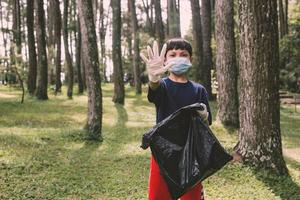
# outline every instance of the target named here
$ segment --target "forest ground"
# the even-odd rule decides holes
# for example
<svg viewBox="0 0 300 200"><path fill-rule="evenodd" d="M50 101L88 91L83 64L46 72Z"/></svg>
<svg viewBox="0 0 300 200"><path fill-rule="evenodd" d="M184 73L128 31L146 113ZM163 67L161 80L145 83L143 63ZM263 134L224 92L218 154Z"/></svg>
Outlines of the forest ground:
<svg viewBox="0 0 300 200"><path fill-rule="evenodd" d="M147 199L147 190L149 167L150 150L142 150L140 147L142 135L155 124L155 109L153 105L147 102L146 94L147 88L143 87L143 96L136 96L132 88L126 85L126 95L125 106L114 105L112 101L113 89L113 84L102 84L103 94L103 143L86 141L83 129L85 123L87 106L87 95L75 95L72 100L67 99L65 87L62 94L54 96L53 91L49 90L49 101L39 101L32 97L26 96L24 104L19 103L21 93L15 88L0 85L0 199L105 199L112 200L135 199ZM206 200L244 200L253 199L257 200L300 199L300 162L299 158L300 130L300 108L296 114L293 106L283 105L281 109L281 128L285 159L291 176L279 176L263 169L258 169L238 163L231 163L227 165L220 171L204 181L205 194ZM210 102L213 112L214 121L211 128L223 146L231 153L238 139L236 130L224 127L215 121L217 102Z"/></svg>

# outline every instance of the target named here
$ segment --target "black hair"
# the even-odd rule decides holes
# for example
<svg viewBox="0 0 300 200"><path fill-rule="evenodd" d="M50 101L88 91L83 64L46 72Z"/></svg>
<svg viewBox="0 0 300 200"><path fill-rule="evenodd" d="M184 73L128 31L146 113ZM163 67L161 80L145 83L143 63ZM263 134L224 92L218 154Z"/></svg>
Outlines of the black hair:
<svg viewBox="0 0 300 200"><path fill-rule="evenodd" d="M189 53L191 57L192 55L192 47L190 43L186 40L182 38L173 38L171 39L166 42L167 46L167 48L165 56L166 56L166 55L169 50L174 50L172 49L178 50L176 49L187 50Z"/></svg>

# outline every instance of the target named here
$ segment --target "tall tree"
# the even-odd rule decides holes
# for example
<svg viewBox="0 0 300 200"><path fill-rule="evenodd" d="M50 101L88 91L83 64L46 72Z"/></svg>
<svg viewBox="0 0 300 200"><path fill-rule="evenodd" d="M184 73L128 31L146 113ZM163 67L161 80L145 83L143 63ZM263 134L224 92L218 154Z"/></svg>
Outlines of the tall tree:
<svg viewBox="0 0 300 200"><path fill-rule="evenodd" d="M55 65L56 70L55 81L55 85L56 85L55 89L55 93L60 92L61 92L61 88L62 84L61 81L61 33L62 21L61 16L60 5L59 0L54 0L54 31L56 48Z"/></svg>
<svg viewBox="0 0 300 200"><path fill-rule="evenodd" d="M54 30L54 19L55 15L54 14L55 10L54 9L54 5L55 1L53 0L47 2L47 34L48 32L46 43L47 41L48 57L48 83L50 84L54 84L54 53L55 55L54 48L55 43Z"/></svg>
<svg viewBox="0 0 300 200"><path fill-rule="evenodd" d="M162 48L162 46L164 42L164 28L162 18L161 4L160 0L156 0L154 1L155 13L155 35L158 40L159 48Z"/></svg>
<svg viewBox="0 0 300 200"><path fill-rule="evenodd" d="M103 5L103 0L100 0L99 11L100 15L99 24L99 29L100 47L101 51L100 62L100 66L103 71L103 81L106 82L107 82L106 73L106 51L105 44L106 32L108 25L108 18L109 20L108 14L105 14L105 13ZM105 19L107 20L105 24Z"/></svg>
<svg viewBox="0 0 300 200"><path fill-rule="evenodd" d="M168 29L168 33L167 33L170 38L175 37L181 37L180 25L179 2L179 0L176 4L176 0L167 0L167 9Z"/></svg>
<svg viewBox="0 0 300 200"><path fill-rule="evenodd" d="M96 140L102 140L101 132L102 128L102 98L101 83L99 71L98 51L96 34L93 13L92 0L77 0L77 5L78 5L80 25L82 40L82 48L83 60L85 64L87 76L88 98L88 103L87 122L86 127L89 134L89 138Z"/></svg>
<svg viewBox="0 0 300 200"><path fill-rule="evenodd" d="M238 127L238 104L237 81L237 74L236 53L235 48L234 25L234 4L233 0L216 0L215 11L215 22L216 50L216 65L218 85L218 118L223 124Z"/></svg>
<svg viewBox="0 0 300 200"><path fill-rule="evenodd" d="M240 74L240 113L239 117L240 121L239 138L239 142L236 148L237 152L241 155L244 161L260 167L270 168L276 171L280 174L286 174L288 173L282 153L280 126L279 80L279 55L277 5L277 0L269 0L265 1L257 0L239 0L239 11L240 43L240 58L239 62Z"/></svg>
<svg viewBox="0 0 300 200"><path fill-rule="evenodd" d="M146 15L146 26L145 28L148 33L149 31L149 35L152 37L154 37L155 33L155 28L153 23L153 19L152 15L153 11L153 0L150 0L150 2L147 0L142 0L144 11Z"/></svg>
<svg viewBox="0 0 300 200"><path fill-rule="evenodd" d="M68 74L67 72L67 76L68 84L67 96L70 98L72 98L73 92L73 88L74 76L72 60L69 50L68 35L68 14L69 0L64 0L64 4L63 21L63 36L65 55L65 60Z"/></svg>
<svg viewBox="0 0 300 200"><path fill-rule="evenodd" d="M81 43L82 43L80 27L80 22L78 18L77 23L77 27L76 25L77 30L76 47L76 63L75 63L77 71L78 83L78 94L82 94L84 90L84 86L83 81L81 70Z"/></svg>
<svg viewBox="0 0 300 200"><path fill-rule="evenodd" d="M29 53L29 59L28 64L29 62L28 81L28 91L30 95L33 95L36 89L37 71L37 63L36 56L37 58L36 51L35 43L34 28L34 1L30 0L27 0L27 5L26 12L27 18L26 22L27 26L28 49Z"/></svg>
<svg viewBox="0 0 300 200"><path fill-rule="evenodd" d="M288 35L288 0L278 0L278 4L279 18L279 32L280 38L283 38L287 33ZM285 1L285 4L282 2Z"/></svg>
<svg viewBox="0 0 300 200"><path fill-rule="evenodd" d="M131 0L130 3L131 12L130 12L133 31L132 30L133 35L134 49L134 57L133 62L134 70L134 77L136 94L141 94L142 92L140 76L140 61L139 38L139 31L137 19L136 15L135 4L135 0Z"/></svg>
<svg viewBox="0 0 300 200"><path fill-rule="evenodd" d="M45 22L44 9L44 1L42 0L37 0L35 1L36 7L36 18L37 24L36 28L37 46L38 67L38 85L36 93L37 98L41 100L45 100L48 99L47 91L48 79L48 65L47 61L46 44Z"/></svg>
<svg viewBox="0 0 300 200"><path fill-rule="evenodd" d="M202 83L206 89L208 93L209 97L209 99L213 99L212 93L211 80L212 57L211 40L211 7L210 0L201 0L201 23L202 27L203 45L203 51L202 76Z"/></svg>
<svg viewBox="0 0 300 200"><path fill-rule="evenodd" d="M118 0L112 0L111 3L113 19L112 47L113 73L114 87L114 91L113 102L121 104L124 104L125 92L124 88L123 75L122 63L121 50L121 10L120 1Z"/></svg>
<svg viewBox="0 0 300 200"><path fill-rule="evenodd" d="M197 81L201 81L201 84L203 79L202 77L204 73L202 72L203 54L203 47L201 22L200 9L199 0L191 0L192 20L193 32L194 47L195 50L193 58L193 65L196 66L196 72L197 70L196 77L195 77Z"/></svg>
<svg viewBox="0 0 300 200"><path fill-rule="evenodd" d="M16 45L17 49L17 54L21 54L21 46L22 48L21 39L21 18L20 1L18 0L13 0L13 25L12 30L13 28L13 34L14 44Z"/></svg>

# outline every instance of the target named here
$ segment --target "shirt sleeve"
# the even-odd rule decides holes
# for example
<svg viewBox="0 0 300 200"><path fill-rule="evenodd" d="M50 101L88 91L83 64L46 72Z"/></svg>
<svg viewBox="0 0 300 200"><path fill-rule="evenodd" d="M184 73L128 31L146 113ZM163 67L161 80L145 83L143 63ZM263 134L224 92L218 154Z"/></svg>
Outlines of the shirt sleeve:
<svg viewBox="0 0 300 200"><path fill-rule="evenodd" d="M207 90L206 92L205 88L202 88L201 90L200 103L204 103L206 105L208 113L209 113L208 118L209 125L213 124L212 123L212 116L210 106L209 107L208 95Z"/></svg>
<svg viewBox="0 0 300 200"><path fill-rule="evenodd" d="M162 95L163 87L163 85L161 81L160 80L160 84L159 84L158 88L157 88L154 90L149 87L151 86L148 86L148 93L147 98L148 96L148 101L155 104L157 106L159 106L163 93Z"/></svg>

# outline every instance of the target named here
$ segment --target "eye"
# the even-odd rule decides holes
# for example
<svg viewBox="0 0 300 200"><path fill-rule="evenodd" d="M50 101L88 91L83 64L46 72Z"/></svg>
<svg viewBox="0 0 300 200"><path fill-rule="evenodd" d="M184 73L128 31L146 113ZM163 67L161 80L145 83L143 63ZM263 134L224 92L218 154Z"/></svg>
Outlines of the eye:
<svg viewBox="0 0 300 200"><path fill-rule="evenodd" d="M181 57L186 57L190 56L186 53L183 53L182 55L181 53Z"/></svg>

